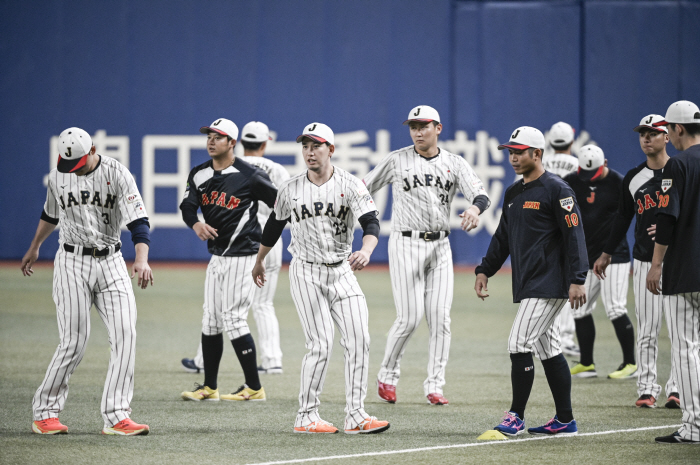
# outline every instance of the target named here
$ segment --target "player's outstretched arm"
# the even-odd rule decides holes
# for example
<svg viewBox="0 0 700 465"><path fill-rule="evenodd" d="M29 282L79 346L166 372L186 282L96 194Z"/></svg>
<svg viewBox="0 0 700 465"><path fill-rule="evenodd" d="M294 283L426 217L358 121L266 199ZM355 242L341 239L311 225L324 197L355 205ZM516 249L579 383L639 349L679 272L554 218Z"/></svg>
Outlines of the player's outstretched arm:
<svg viewBox="0 0 700 465"><path fill-rule="evenodd" d="M152 286L153 284L153 273L148 263L148 259L149 245L145 243L137 243L135 246L136 255L135 260L132 266L132 272L130 277L138 276L137 287L144 289L148 288L149 281Z"/></svg>
<svg viewBox="0 0 700 465"><path fill-rule="evenodd" d="M606 274L605 272L607 268L611 262L611 255L604 252L599 257L594 264L593 269L595 276L602 280L606 278Z"/></svg>
<svg viewBox="0 0 700 465"><path fill-rule="evenodd" d="M357 271L361 270L368 265L370 261L370 257L378 242L378 238L372 234L363 235L363 245L361 249L353 253L349 256L348 261L353 271Z"/></svg>
<svg viewBox="0 0 700 465"><path fill-rule="evenodd" d="M488 277L484 273L480 273L476 275L476 279L474 288L478 297L483 301L485 298L489 297L487 285L488 283Z"/></svg>
<svg viewBox="0 0 700 465"><path fill-rule="evenodd" d="M569 290L569 302L572 308L573 309L577 309L583 306L586 302L585 285L581 284L581 285L571 283Z"/></svg>
<svg viewBox="0 0 700 465"><path fill-rule="evenodd" d="M22 260L21 265L21 270L24 276L31 276L33 273L32 265L37 261L40 247L53 231L57 225L48 222L42 219L40 219L35 235L29 248Z"/></svg>

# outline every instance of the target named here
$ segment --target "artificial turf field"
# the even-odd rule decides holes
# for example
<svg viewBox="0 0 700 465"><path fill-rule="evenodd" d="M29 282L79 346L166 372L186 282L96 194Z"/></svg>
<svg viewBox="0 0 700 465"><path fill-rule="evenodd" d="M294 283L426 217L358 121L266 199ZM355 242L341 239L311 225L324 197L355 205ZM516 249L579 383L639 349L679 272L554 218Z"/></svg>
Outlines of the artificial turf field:
<svg viewBox="0 0 700 465"><path fill-rule="evenodd" d="M136 371L132 419L151 425L149 436L127 437L103 436L99 406L109 355L106 331L97 313L92 311L92 333L86 355L70 381L70 393L60 421L69 426L69 435L43 436L31 433L31 400L58 343L55 308L51 296L51 264L37 265L31 278L22 277L18 263L4 263L0 271L0 463L247 464L273 462L393 464L402 463L586 464L590 463L643 464L700 463L700 448L686 445L657 445L653 437L671 433L680 422L680 410L634 408L636 385L634 380L610 381L604 376L618 367L622 356L612 328L599 302L595 315L597 333L595 356L598 379L573 379L572 402L579 429L578 437L537 439L528 435L501 441L477 441L477 436L494 427L510 404L510 363L505 343L517 308L511 299L510 274L503 271L489 281L490 298L484 303L474 296L474 272L456 272L452 321L452 344L444 393L451 403L441 407L427 405L422 386L427 366L427 327L424 322L410 342L402 362L402 378L397 390L398 403L391 405L378 400L374 381L382 358L387 332L395 316L388 269L370 268L357 274L370 308L370 382L365 406L368 413L391 422L391 429L379 435L301 435L291 433L298 404L300 362L305 352L304 338L290 294L286 269L281 274L275 302L280 323L285 374L261 376L269 400L255 403L216 402L183 402L178 395L204 377L182 371L179 359L194 356L199 339L205 265L183 266L153 262L155 287L135 290L138 307ZM324 419L342 428L344 416L343 352L337 340L324 387L320 412ZM536 362L536 379L526 414L526 426L542 425L554 415L554 406L541 364ZM244 382L241 370L230 343L226 345L219 378L220 391L230 392ZM670 346L664 325L658 364L662 386L670 371ZM627 306L635 322L631 289ZM257 330L251 314L249 320L254 338Z"/></svg>

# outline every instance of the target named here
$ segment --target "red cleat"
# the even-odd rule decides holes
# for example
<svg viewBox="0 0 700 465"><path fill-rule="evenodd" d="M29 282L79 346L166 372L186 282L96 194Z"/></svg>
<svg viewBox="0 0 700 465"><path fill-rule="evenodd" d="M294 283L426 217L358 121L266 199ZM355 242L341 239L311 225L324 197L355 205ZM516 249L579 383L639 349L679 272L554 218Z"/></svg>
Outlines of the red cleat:
<svg viewBox="0 0 700 465"><path fill-rule="evenodd" d="M449 403L447 399L441 394L437 393L432 393L427 395L428 403L432 405L448 405Z"/></svg>
<svg viewBox="0 0 700 465"><path fill-rule="evenodd" d="M102 430L102 434L109 435L121 435L125 436L142 435L147 435L149 432L149 426L144 424L136 424L133 420L126 418L115 425L111 427L106 427Z"/></svg>
<svg viewBox="0 0 700 465"><path fill-rule="evenodd" d="M377 381L378 389L378 395L380 399L384 401L392 404L396 402L396 386L388 384L382 383L381 381Z"/></svg>

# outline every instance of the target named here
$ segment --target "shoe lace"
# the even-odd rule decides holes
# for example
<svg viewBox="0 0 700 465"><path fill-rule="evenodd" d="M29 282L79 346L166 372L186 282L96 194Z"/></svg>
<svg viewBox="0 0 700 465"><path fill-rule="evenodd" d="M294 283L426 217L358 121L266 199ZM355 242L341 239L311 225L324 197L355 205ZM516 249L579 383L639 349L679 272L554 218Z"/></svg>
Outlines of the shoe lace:
<svg viewBox="0 0 700 465"><path fill-rule="evenodd" d="M623 362L618 368L617 371L622 371L626 366L627 365Z"/></svg>
<svg viewBox="0 0 700 465"><path fill-rule="evenodd" d="M204 390L205 386L206 387L204 384L200 384L196 382L194 384L195 387L194 392L195 392L199 390Z"/></svg>
<svg viewBox="0 0 700 465"><path fill-rule="evenodd" d="M511 426L517 423L517 419L515 415L508 411L506 411L502 423L506 426Z"/></svg>
<svg viewBox="0 0 700 465"><path fill-rule="evenodd" d="M241 393L248 387L246 384L244 384L240 386L236 391L231 394L233 395L237 395Z"/></svg>
<svg viewBox="0 0 700 465"><path fill-rule="evenodd" d="M550 426L556 422L557 420L554 418L550 419L544 426Z"/></svg>

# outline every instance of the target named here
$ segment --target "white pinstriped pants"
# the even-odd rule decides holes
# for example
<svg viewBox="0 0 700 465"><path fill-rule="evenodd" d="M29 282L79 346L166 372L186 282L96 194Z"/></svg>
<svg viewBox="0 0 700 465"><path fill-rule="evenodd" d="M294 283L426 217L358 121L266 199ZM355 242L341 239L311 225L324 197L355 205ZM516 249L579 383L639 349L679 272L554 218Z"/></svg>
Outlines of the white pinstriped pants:
<svg viewBox="0 0 700 465"><path fill-rule="evenodd" d="M282 353L280 343L279 323L275 313L273 302L282 263L282 256L283 248L282 243L280 239L265 258L266 274L267 280L263 288L253 287L254 291L252 305L253 314L258 328L258 337L256 341L256 348L260 356L262 368L282 367ZM194 362L197 367L204 367L202 347L200 340Z"/></svg>
<svg viewBox="0 0 700 465"><path fill-rule="evenodd" d="M446 238L429 242L404 236L399 232L393 231L390 236L389 247L390 272L397 317L389 332L384 356L378 376L380 382L394 385L398 383L400 375L400 362L409 340L425 315L429 330L429 339L428 376L424 383L424 392L426 396L431 393L442 394L445 381L445 370L448 359L451 339L450 322L450 313L453 297L454 275L450 243Z"/></svg>
<svg viewBox="0 0 700 465"><path fill-rule="evenodd" d="M255 262L255 255L227 257L212 255L206 272L203 309L202 334L210 336L220 334L225 330L230 340L236 339L250 333L247 321L248 310L252 300L254 285L251 272Z"/></svg>
<svg viewBox="0 0 700 465"><path fill-rule="evenodd" d="M273 302L282 263L283 242L280 238L265 258L266 276L267 281L261 289L254 285L254 294L252 304L253 315L258 329L258 337L256 343L261 362L262 368L282 367L282 353L280 345L280 338L279 323L276 316Z"/></svg>
<svg viewBox="0 0 700 465"><path fill-rule="evenodd" d="M526 353L531 352L541 360L546 360L561 354L559 328L557 316L568 299L553 299L531 298L521 300L508 340L508 353Z"/></svg>
<svg viewBox="0 0 700 465"><path fill-rule="evenodd" d="M63 409L69 391L68 380L84 356L90 332L90 309L94 304L107 329L111 352L101 403L101 410L105 426L110 427L129 417L131 412L130 403L133 396L137 313L132 285L121 252L98 258L67 252L61 246L55 257L53 283L53 298L56 305L60 342L48 367L44 380L35 393L32 403L34 420L41 420L58 416Z"/></svg>
<svg viewBox="0 0 700 465"><path fill-rule="evenodd" d="M682 438L700 442L700 292L673 295L663 295L663 301L669 316L668 322L671 332L673 371L678 384L682 411L682 424L679 432Z"/></svg>
<svg viewBox="0 0 700 465"><path fill-rule="evenodd" d="M318 411L321 394L333 346L334 332L334 322L340 333L340 344L344 349L346 405L345 429L353 429L368 416L364 410L364 400L367 393L369 353L368 311L364 295L347 261L335 267L307 263L294 258L291 263L289 270L292 297L296 306L305 335L307 352L302 362L299 400L300 406L295 422L295 427L305 426L320 419Z"/></svg>
<svg viewBox="0 0 700 465"><path fill-rule="evenodd" d="M652 262L643 262L635 259L633 265L633 281L635 300L635 310L637 318L637 360L638 368L637 381L638 395L650 394L658 399L661 392L661 387L658 383L657 368L658 340L663 318L666 318L670 338L673 345L673 335L671 328L669 311L661 295L654 295L646 289L646 278ZM678 391L674 369L675 360L672 356L670 375L665 387L666 395Z"/></svg>
<svg viewBox="0 0 700 465"><path fill-rule="evenodd" d="M630 265L629 262L608 265L607 276L605 280L600 280L590 269L584 283L587 303L577 309L571 310L575 319L579 319L592 314L596 307L598 297L602 295L603 305L609 320L613 320L627 314L627 296L629 285L629 275ZM568 301L564 308L571 308Z"/></svg>

